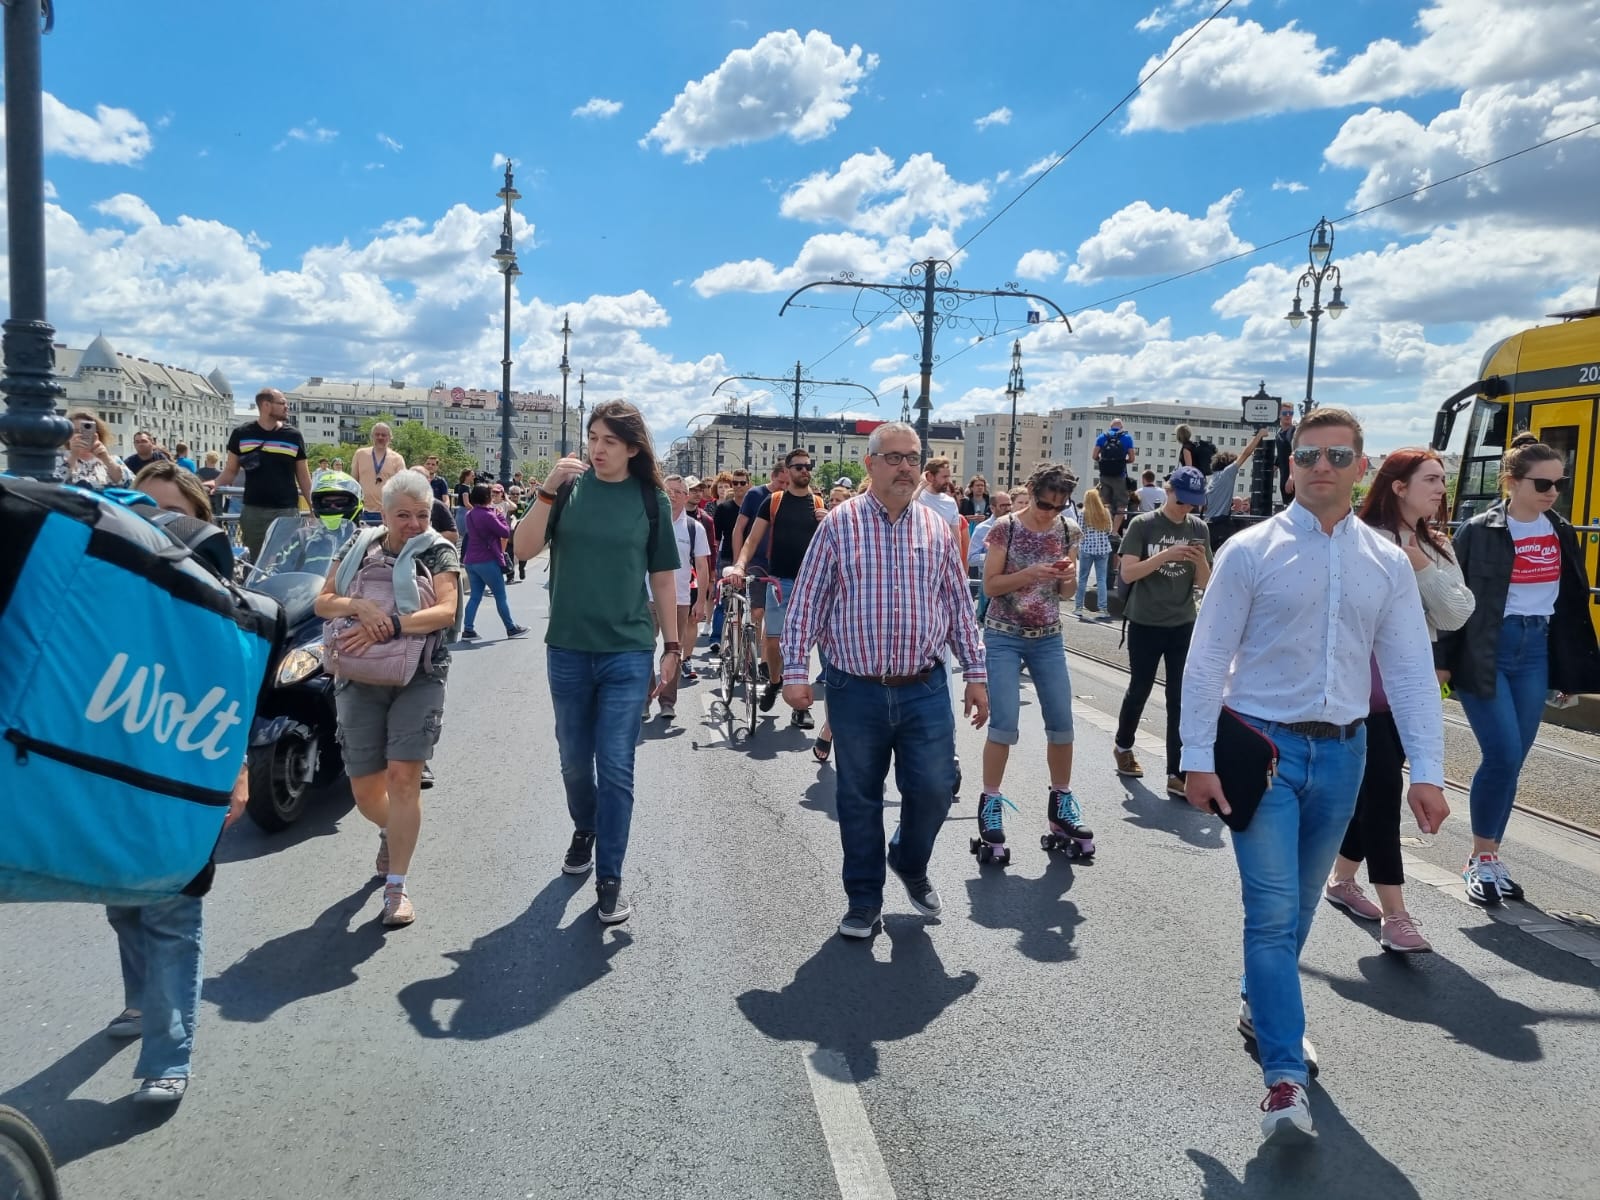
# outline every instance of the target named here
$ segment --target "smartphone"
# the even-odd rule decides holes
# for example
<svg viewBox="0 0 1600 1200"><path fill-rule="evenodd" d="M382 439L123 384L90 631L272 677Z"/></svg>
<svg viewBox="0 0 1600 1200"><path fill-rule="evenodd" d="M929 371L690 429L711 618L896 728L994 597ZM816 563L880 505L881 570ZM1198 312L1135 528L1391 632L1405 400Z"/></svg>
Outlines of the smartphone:
<svg viewBox="0 0 1600 1200"><path fill-rule="evenodd" d="M92 449L98 440L97 426L95 422L88 420L79 420L78 425L78 430L76 438L80 445Z"/></svg>
<svg viewBox="0 0 1600 1200"><path fill-rule="evenodd" d="M1056 561L1053 565L1056 570L1065 570L1073 566L1073 560L1065 558Z"/></svg>

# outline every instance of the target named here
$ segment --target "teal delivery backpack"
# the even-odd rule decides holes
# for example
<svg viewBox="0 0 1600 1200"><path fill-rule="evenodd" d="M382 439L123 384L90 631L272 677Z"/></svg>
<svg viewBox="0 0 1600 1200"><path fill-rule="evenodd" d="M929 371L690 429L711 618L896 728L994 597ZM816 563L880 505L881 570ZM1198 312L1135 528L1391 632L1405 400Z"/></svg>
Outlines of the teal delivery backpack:
<svg viewBox="0 0 1600 1200"><path fill-rule="evenodd" d="M172 536L113 499L74 488L0 475L0 902L67 901L138 905L205 890L233 788L245 756L258 697L281 635L282 617L276 602L218 579Z"/></svg>

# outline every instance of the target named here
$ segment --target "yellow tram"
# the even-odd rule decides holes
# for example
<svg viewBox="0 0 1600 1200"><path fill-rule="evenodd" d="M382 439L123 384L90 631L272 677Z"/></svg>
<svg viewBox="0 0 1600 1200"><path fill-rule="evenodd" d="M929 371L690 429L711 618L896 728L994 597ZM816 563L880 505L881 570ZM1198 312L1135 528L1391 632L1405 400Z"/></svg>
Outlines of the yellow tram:
<svg viewBox="0 0 1600 1200"><path fill-rule="evenodd" d="M1451 516L1459 520L1481 512L1499 499L1498 475L1501 457L1514 435L1527 429L1563 454L1571 485L1555 508L1578 527L1600 524L1600 303L1598 292L1595 306L1551 315L1561 323L1528 329L1499 341L1484 355L1478 380L1446 400L1437 414L1432 445L1442 453L1450 437L1457 414L1473 404ZM1600 531L1580 532L1589 580L1600 579ZM1600 593L1598 589L1591 612L1600 630Z"/></svg>

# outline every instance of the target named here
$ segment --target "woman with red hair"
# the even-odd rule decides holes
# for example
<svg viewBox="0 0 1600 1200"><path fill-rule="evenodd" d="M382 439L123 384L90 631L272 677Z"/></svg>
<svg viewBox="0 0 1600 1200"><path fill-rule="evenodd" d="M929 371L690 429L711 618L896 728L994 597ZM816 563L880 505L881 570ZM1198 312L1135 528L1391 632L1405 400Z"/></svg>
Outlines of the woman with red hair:
<svg viewBox="0 0 1600 1200"><path fill-rule="evenodd" d="M1405 908L1400 840L1400 813L1405 752L1374 660L1365 771L1357 804L1324 894L1327 901L1361 919L1380 921L1380 945L1397 953L1427 952L1432 949ZM1432 523L1446 512L1445 470L1440 456L1429 448L1402 448L1386 456L1360 510L1362 521L1393 536L1414 567L1431 639L1464 626L1476 604L1445 537ZM1363 860L1379 900L1375 905L1354 879Z"/></svg>

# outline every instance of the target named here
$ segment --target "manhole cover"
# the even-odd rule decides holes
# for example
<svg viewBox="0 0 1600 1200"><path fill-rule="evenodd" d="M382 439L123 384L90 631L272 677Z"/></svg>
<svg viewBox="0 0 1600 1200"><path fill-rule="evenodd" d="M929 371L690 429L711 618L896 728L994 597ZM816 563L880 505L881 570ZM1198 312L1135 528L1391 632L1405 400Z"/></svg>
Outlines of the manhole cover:
<svg viewBox="0 0 1600 1200"><path fill-rule="evenodd" d="M1557 912L1549 912L1548 915L1567 924L1580 928L1600 931L1600 919L1591 914L1578 912Z"/></svg>

